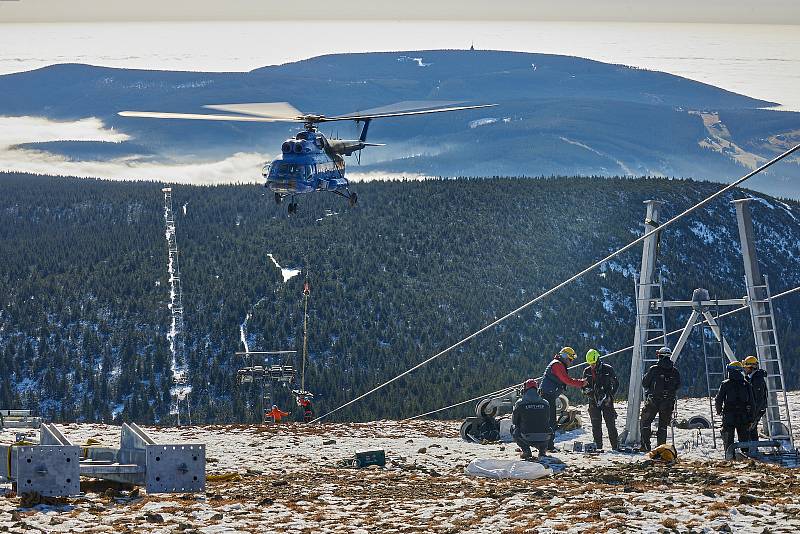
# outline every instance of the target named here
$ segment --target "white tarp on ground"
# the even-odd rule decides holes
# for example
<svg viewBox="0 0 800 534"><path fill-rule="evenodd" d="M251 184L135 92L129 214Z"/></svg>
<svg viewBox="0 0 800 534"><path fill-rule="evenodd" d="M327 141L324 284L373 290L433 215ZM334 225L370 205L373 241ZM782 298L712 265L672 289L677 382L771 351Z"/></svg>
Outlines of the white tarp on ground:
<svg viewBox="0 0 800 534"><path fill-rule="evenodd" d="M507 479L505 478L532 480L541 478L552 475L553 471L549 468L541 464L528 461L519 460L476 458L465 468L465 473L474 476L479 476L496 479Z"/></svg>

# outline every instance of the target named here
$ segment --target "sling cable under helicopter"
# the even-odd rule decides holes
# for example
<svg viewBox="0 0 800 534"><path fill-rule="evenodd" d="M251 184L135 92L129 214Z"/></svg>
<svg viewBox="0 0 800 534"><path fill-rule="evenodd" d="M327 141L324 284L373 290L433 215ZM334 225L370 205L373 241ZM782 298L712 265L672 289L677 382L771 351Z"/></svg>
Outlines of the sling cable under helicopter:
<svg viewBox="0 0 800 534"><path fill-rule="evenodd" d="M255 355L271 358L278 356L285 356L282 364L273 363L264 365L252 365L238 369L236 381L240 384L260 384L259 411L262 415L262 422L272 419L275 423L281 419L274 414L290 415L281 411L276 404L274 387L276 383L281 384L286 388L291 388L296 385L296 369L294 365L287 365L287 359L299 351L293 350L256 351L250 351L246 343L246 334L243 329L242 336L245 346L245 351L239 351L235 354L249 358ZM314 394L305 388L305 378L308 355L308 305L311 289L310 281L306 280L303 287L303 342L299 389L289 389L297 405L302 411L303 421L307 423L314 419L313 402ZM265 383L270 383L270 393L266 395L264 389Z"/></svg>
<svg viewBox="0 0 800 534"><path fill-rule="evenodd" d="M493 107L498 104L465 105L460 101L404 101L393 104L361 111L332 116L301 112L286 102L205 105L205 108L232 113L227 115L131 111L120 111L119 115L125 117L255 122L299 122L304 124L305 129L283 143L281 147L281 157L263 166L262 173L266 181L265 186L273 192L276 203L281 203L284 198L289 197L288 214L294 214L297 210L296 195L317 192L330 192L348 199L352 206L357 203L357 193L349 191L349 183L345 176L345 164L343 156L357 155L360 163L360 151L368 146L383 146L383 144L366 142L369 125L373 119L428 114ZM334 121L354 121L363 125L359 138L354 140L330 139L317 130L317 124Z"/></svg>

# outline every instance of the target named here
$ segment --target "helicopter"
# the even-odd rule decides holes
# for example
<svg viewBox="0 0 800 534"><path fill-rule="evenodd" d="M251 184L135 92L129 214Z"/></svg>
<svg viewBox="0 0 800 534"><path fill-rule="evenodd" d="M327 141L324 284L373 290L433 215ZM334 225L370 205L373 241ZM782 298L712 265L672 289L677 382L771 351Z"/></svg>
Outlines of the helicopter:
<svg viewBox="0 0 800 534"><path fill-rule="evenodd" d="M356 154L360 164L360 151L368 146L385 146L379 143L370 143L365 140L372 119L427 114L492 107L497 104L466 105L461 101L404 101L393 104L367 110L332 116L309 113L303 113L287 102L252 103L205 105L204 108L231 113L226 115L131 111L120 111L119 115L125 117L256 122L302 122L305 129L282 143L281 156L263 167L262 174L266 181L265 186L274 193L275 202L279 204L289 196L288 212L291 216L299 209L294 196L316 192L329 192L346 198L353 207L358 199L357 194L349 190L349 183L345 176L345 164L344 157ZM319 131L317 124L334 121L354 121L363 125L358 139L352 140L328 138Z"/></svg>

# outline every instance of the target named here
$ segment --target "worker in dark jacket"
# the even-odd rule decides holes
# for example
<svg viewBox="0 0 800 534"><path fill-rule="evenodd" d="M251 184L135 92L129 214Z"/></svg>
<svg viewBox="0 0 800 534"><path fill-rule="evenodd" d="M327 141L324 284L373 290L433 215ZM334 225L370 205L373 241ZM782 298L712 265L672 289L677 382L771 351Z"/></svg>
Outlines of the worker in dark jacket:
<svg viewBox="0 0 800 534"><path fill-rule="evenodd" d="M613 405L614 397L619 387L619 381L612 366L600 360L600 353L594 349L590 349L586 354L587 367L582 375L588 384L582 390L587 394L589 401L588 411L592 426L592 432L595 445L599 449L603 448L602 422L605 421L609 439L613 450L619 450L618 434L615 422L617 415Z"/></svg>
<svg viewBox="0 0 800 534"><path fill-rule="evenodd" d="M659 419L657 434L657 445L666 444L667 430L671 422L678 390L681 382L680 374L671 359L672 353L671 349L665 346L656 351L659 358L658 363L650 367L645 374L642 384L644 392L645 402L642 408L640 417L641 445L643 450L649 451L651 447L650 441L652 433L651 425L657 414Z"/></svg>
<svg viewBox="0 0 800 534"><path fill-rule="evenodd" d="M753 392L749 382L745 378L741 362L736 361L731 363L727 366L728 378L722 382L715 400L715 407L717 415L722 415L722 426L721 435L726 458L734 457L728 450L734 441L734 429L738 435L739 441L748 441L750 435L749 428L753 418L754 408Z"/></svg>
<svg viewBox="0 0 800 534"><path fill-rule="evenodd" d="M542 398L549 402L550 425L553 430L553 437L551 437L548 446L548 451L555 452L554 441L555 430L557 429L556 399L564 392L567 386L581 388L586 385L586 381L581 379L574 379L569 376L567 366L575 359L576 354L573 348L569 347L563 347L546 368L539 384L539 392Z"/></svg>
<svg viewBox="0 0 800 534"><path fill-rule="evenodd" d="M531 445L538 449L540 457L545 456L547 447L552 435L552 429L550 425L549 410L549 402L541 398L537 389L537 382L533 379L528 379L524 384L523 388L524 392L522 398L515 403L512 415L512 437L522 451L521 459L532 459Z"/></svg>
<svg viewBox="0 0 800 534"><path fill-rule="evenodd" d="M754 400L754 416L749 428L749 441L758 441L759 437L758 430L758 425L760 421L764 416L766 412L768 400L768 395L766 379L766 372L759 368L758 359L754 356L748 356L743 361L744 368L746 377L751 384Z"/></svg>

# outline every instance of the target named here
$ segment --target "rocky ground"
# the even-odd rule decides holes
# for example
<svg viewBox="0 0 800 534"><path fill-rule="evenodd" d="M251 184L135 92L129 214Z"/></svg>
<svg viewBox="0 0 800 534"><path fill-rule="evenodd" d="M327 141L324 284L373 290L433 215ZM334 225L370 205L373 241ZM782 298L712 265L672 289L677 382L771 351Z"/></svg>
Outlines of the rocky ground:
<svg viewBox="0 0 800 534"><path fill-rule="evenodd" d="M209 426L175 429L146 429L159 443L206 442L209 480L204 494L156 495L95 481L82 482L82 497L39 500L12 494L8 485L0 501L0 532L185 532L500 532L515 533L580 532L800 532L800 471L751 462L726 462L710 445L711 435L685 431L675 433L680 459L672 465L659 464L637 454L608 453L590 454L572 452L572 441L591 441L584 428L558 437L563 452L555 454L567 467L552 476L533 481L484 479L465 475L464 468L473 458L517 458L515 445L463 443L458 436L460 421L380 421L371 423L267 426ZM63 425L64 433L77 444L91 437L112 445L118 438L118 428L102 425ZM388 467L356 469L342 465L358 449L385 449ZM702 410L703 401L683 405L684 413ZM624 405L618 407L620 428L624 423Z"/></svg>

